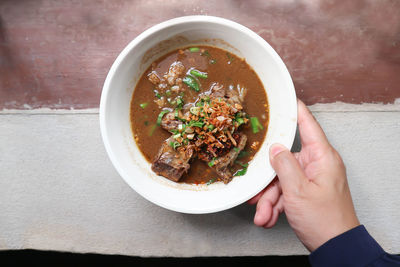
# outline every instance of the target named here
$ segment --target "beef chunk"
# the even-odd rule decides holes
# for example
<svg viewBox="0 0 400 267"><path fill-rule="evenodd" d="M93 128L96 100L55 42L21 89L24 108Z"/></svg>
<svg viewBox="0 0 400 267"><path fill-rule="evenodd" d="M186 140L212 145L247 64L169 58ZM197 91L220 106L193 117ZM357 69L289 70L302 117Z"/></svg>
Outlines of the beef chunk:
<svg viewBox="0 0 400 267"><path fill-rule="evenodd" d="M187 146L186 149L180 148L175 149L171 147L170 143L175 141L173 137L170 137L163 143L151 167L153 171L157 174L169 179L175 182L178 182L182 175L188 171L190 167L189 162L193 155L194 150L192 146Z"/></svg>
<svg viewBox="0 0 400 267"><path fill-rule="evenodd" d="M215 159L213 167L218 174L223 180L224 183L228 183L233 177L233 175L229 169L228 170L228 166L234 165L233 164L241 150L243 150L246 144L247 140L247 136L243 134L241 134L236 149L232 149L225 155L216 159Z"/></svg>
<svg viewBox="0 0 400 267"><path fill-rule="evenodd" d="M161 123L162 128L170 132L172 131L170 130L177 130L179 125L183 124L182 123L182 121L178 120L175 118L175 114L174 112L170 112L163 116Z"/></svg>
<svg viewBox="0 0 400 267"><path fill-rule="evenodd" d="M226 91L223 85L221 85L218 83L213 83L210 89L210 98L223 98L225 96L226 92Z"/></svg>
<svg viewBox="0 0 400 267"><path fill-rule="evenodd" d="M155 85L159 84L161 81L161 80L156 71L153 71L151 72L147 75L150 82L154 84Z"/></svg>
<svg viewBox="0 0 400 267"><path fill-rule="evenodd" d="M179 76L183 74L185 69L184 65L179 61L175 61L177 62L172 63L167 74L166 73L166 78L168 82L169 85L174 85Z"/></svg>

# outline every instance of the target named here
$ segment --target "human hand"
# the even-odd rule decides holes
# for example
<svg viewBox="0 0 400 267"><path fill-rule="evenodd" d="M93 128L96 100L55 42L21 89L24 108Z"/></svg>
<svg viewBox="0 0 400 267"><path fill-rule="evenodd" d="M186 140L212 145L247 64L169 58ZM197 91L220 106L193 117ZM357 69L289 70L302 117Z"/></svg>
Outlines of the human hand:
<svg viewBox="0 0 400 267"><path fill-rule="evenodd" d="M284 210L289 223L302 242L311 252L332 238L359 225L355 212L347 181L345 167L339 154L329 143L321 127L302 101L298 100L298 124L302 146L301 151L293 154L286 148L279 144L272 145L270 149L270 161L277 174L279 180L275 180L265 189L249 201L250 205L257 203L257 209L254 219L254 224L268 228L272 227L276 222L280 213Z"/></svg>

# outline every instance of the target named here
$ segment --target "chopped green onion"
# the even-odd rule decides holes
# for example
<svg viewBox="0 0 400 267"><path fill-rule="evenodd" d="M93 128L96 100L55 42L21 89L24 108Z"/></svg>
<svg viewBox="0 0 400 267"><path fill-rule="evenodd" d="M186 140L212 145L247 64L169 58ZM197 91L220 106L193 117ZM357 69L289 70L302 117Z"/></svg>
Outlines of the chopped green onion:
<svg viewBox="0 0 400 267"><path fill-rule="evenodd" d="M216 179L214 178L215 179L211 179L205 184L208 185L209 185L215 182Z"/></svg>
<svg viewBox="0 0 400 267"><path fill-rule="evenodd" d="M163 98L162 97L160 93L156 90L154 90L155 96L159 99Z"/></svg>
<svg viewBox="0 0 400 267"><path fill-rule="evenodd" d="M167 89L169 90L166 90L165 94L167 95L165 96L171 96L172 93L171 90Z"/></svg>
<svg viewBox="0 0 400 267"><path fill-rule="evenodd" d="M181 146L182 145L178 142L176 141L174 142L170 142L169 144L175 151L177 147Z"/></svg>
<svg viewBox="0 0 400 267"><path fill-rule="evenodd" d="M210 130L208 131L212 131L215 127L214 125L210 124L206 127Z"/></svg>
<svg viewBox="0 0 400 267"><path fill-rule="evenodd" d="M178 109L175 109L174 114L175 118L178 119L179 117Z"/></svg>
<svg viewBox="0 0 400 267"><path fill-rule="evenodd" d="M204 123L199 121L190 121L188 126L191 127L191 126L196 127L201 127L199 128L203 127Z"/></svg>
<svg viewBox="0 0 400 267"><path fill-rule="evenodd" d="M239 152L241 150L239 148L235 147L232 149L236 152Z"/></svg>
<svg viewBox="0 0 400 267"><path fill-rule="evenodd" d="M200 112L200 107L190 107L190 112L193 114L198 116Z"/></svg>
<svg viewBox="0 0 400 267"><path fill-rule="evenodd" d="M238 124L238 126L241 126L239 125L244 124L244 119L239 117L239 118L236 119L236 120Z"/></svg>
<svg viewBox="0 0 400 267"><path fill-rule="evenodd" d="M199 55L203 56L210 57L210 55L208 51L206 50Z"/></svg>
<svg viewBox="0 0 400 267"><path fill-rule="evenodd" d="M172 136L174 137L172 138L176 139L180 137L181 137L181 133L178 133Z"/></svg>
<svg viewBox="0 0 400 267"><path fill-rule="evenodd" d="M154 132L157 127L157 125L155 124L153 125L152 125L149 131L148 135L151 137L152 136Z"/></svg>
<svg viewBox="0 0 400 267"><path fill-rule="evenodd" d="M208 77L207 73L198 71L199 70L193 69L191 71L190 69L190 74L196 77L202 78L204 79L208 78Z"/></svg>
<svg viewBox="0 0 400 267"><path fill-rule="evenodd" d="M159 113L156 124L159 125L161 125L161 123L163 116L167 113L171 111L168 110L163 110Z"/></svg>
<svg viewBox="0 0 400 267"><path fill-rule="evenodd" d="M211 167L215 165L215 160L218 159L214 157L209 163L208 161L208 166Z"/></svg>
<svg viewBox="0 0 400 267"><path fill-rule="evenodd" d="M171 100L170 98L167 99L168 103L172 104L170 105L175 105L176 103L176 101L175 100Z"/></svg>
<svg viewBox="0 0 400 267"><path fill-rule="evenodd" d="M242 176L246 174L247 170L247 168L243 168L243 169L237 171L234 175L235 176Z"/></svg>
<svg viewBox="0 0 400 267"><path fill-rule="evenodd" d="M146 101L145 103L141 103L140 106L143 110L145 108L149 105L148 104Z"/></svg>
<svg viewBox="0 0 400 267"><path fill-rule="evenodd" d="M239 159L244 157L248 155L250 153L244 150L243 150L241 151L240 152L237 157Z"/></svg>
<svg viewBox="0 0 400 267"><path fill-rule="evenodd" d="M192 47L188 49L190 50L188 51L193 52L198 52L201 50L197 47Z"/></svg>
<svg viewBox="0 0 400 267"><path fill-rule="evenodd" d="M186 119L178 117L177 119L183 122L186 122Z"/></svg>
<svg viewBox="0 0 400 267"><path fill-rule="evenodd" d="M247 163L243 163L239 161L235 161L236 164L238 164L244 168L247 168L249 164Z"/></svg>
<svg viewBox="0 0 400 267"><path fill-rule="evenodd" d="M177 97L179 98L176 98L177 107L180 108L182 108L184 104L184 102L182 98L181 97Z"/></svg>
<svg viewBox="0 0 400 267"><path fill-rule="evenodd" d="M212 59L208 62L211 64L215 64L216 62L216 60Z"/></svg>
<svg viewBox="0 0 400 267"><path fill-rule="evenodd" d="M260 123L257 117L251 117L250 120L253 133L258 133L260 129L261 131L263 128L263 127Z"/></svg>
<svg viewBox="0 0 400 267"><path fill-rule="evenodd" d="M228 64L232 62L233 62L234 58L230 53L226 52L226 56L228 57L228 62L229 60Z"/></svg>
<svg viewBox="0 0 400 267"><path fill-rule="evenodd" d="M179 95L180 97L184 97L184 92L180 92Z"/></svg>
<svg viewBox="0 0 400 267"><path fill-rule="evenodd" d="M202 98L198 101L197 101L196 105L197 107L201 107L205 105L204 104L205 102L210 103L210 99L209 96L205 96L207 97Z"/></svg>
<svg viewBox="0 0 400 267"><path fill-rule="evenodd" d="M192 89L196 91L196 92L200 91L200 89L199 85L197 81L193 76L188 75L184 77L183 82Z"/></svg>

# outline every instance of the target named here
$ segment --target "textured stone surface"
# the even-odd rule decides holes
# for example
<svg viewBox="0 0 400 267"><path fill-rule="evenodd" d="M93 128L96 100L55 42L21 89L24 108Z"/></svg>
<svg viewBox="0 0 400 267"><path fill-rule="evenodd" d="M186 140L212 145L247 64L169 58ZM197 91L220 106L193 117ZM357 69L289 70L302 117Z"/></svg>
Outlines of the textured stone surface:
<svg viewBox="0 0 400 267"><path fill-rule="evenodd" d="M269 230L257 228L251 223L255 208L246 204L220 213L205 215L189 215L172 212L156 206L144 199L127 186L115 171L104 150L99 131L98 114L93 110L76 112L60 111L36 111L10 114L0 113L0 249L21 249L26 248L148 256L273 255L308 254L293 233L284 217L280 219L277 226ZM386 111L314 112L332 143L342 155L347 166L349 182L358 215L369 231L386 250L392 253L400 253L400 233L398 229L400 222L399 196L400 150L400 111Z"/></svg>
<svg viewBox="0 0 400 267"><path fill-rule="evenodd" d="M275 48L287 65L294 81L298 96L308 104L341 101L352 103L373 102L391 103L400 96L400 2L395 0L369 1L360 0L346 1L309 1L305 0L243 1L232 0L222 1L174 1L149 0L137 1L120 0L110 1L65 1L31 0L10 1L2 0L0 4L0 109L7 108L25 109L42 107L59 108L90 108L98 106L102 85L111 64L123 47L144 30L162 21L180 16L198 14L224 17L238 22L255 31Z"/></svg>

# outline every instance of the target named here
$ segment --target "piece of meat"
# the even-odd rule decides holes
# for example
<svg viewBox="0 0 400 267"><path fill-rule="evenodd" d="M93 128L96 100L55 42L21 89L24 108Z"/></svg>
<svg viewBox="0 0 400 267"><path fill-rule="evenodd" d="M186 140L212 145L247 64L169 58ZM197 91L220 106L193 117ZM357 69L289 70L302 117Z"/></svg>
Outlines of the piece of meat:
<svg viewBox="0 0 400 267"><path fill-rule="evenodd" d="M152 83L156 85L160 83L161 81L161 80L156 71L152 71L146 76L148 76L148 80Z"/></svg>
<svg viewBox="0 0 400 267"><path fill-rule="evenodd" d="M233 148L225 155L214 160L214 164L212 167L223 180L224 183L227 183L232 179L233 175L229 169L228 170L228 166L234 165L233 164L239 154L241 150L243 150L245 146L247 141L247 137L245 134L241 134L238 143L236 147L238 149L233 149Z"/></svg>
<svg viewBox="0 0 400 267"><path fill-rule="evenodd" d="M221 85L218 83L213 83L210 88L209 93L210 98L216 98L220 97L221 98L225 96L226 92L226 91L223 85Z"/></svg>
<svg viewBox="0 0 400 267"><path fill-rule="evenodd" d="M237 88L231 87L228 89L218 83L213 83L209 91L209 94L210 98L225 98L227 102L234 106L237 105L241 105L244 99L246 92L245 88L241 88L238 86Z"/></svg>
<svg viewBox="0 0 400 267"><path fill-rule="evenodd" d="M182 121L179 120L175 118L175 114L174 112L170 112L163 116L161 123L162 128L170 132L172 131L170 130L177 130L179 126L179 125L183 124Z"/></svg>
<svg viewBox="0 0 400 267"><path fill-rule="evenodd" d="M193 155L194 151L193 146L187 146L186 149L180 148L175 149L171 147L170 143L175 141L172 136L163 143L160 149L158 154L152 164L151 168L155 173L173 181L178 182L182 175L188 171L190 167L189 162Z"/></svg>
<svg viewBox="0 0 400 267"><path fill-rule="evenodd" d="M241 104L244 100L247 90L247 89L238 85L237 86L236 88L232 86L229 87L229 90L226 91L226 96L228 100L229 103L233 105L238 104L242 105Z"/></svg>
<svg viewBox="0 0 400 267"><path fill-rule="evenodd" d="M175 82L179 76L183 74L185 69L184 65L179 61L177 61L172 63L167 74L166 75L166 79L169 85L171 85L171 86L175 84Z"/></svg>

